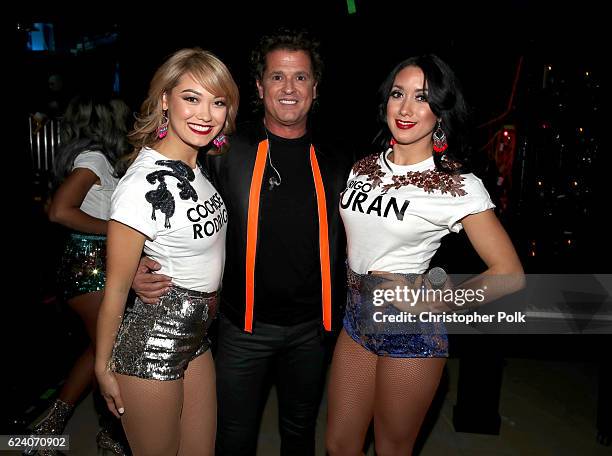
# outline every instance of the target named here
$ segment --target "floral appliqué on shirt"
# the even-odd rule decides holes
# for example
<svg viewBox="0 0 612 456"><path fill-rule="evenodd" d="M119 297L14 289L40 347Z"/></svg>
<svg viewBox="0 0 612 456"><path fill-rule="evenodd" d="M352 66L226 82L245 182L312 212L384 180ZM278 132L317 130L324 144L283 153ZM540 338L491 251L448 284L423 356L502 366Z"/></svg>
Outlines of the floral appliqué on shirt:
<svg viewBox="0 0 612 456"><path fill-rule="evenodd" d="M403 186L412 185L422 189L428 193L432 193L437 189L443 194L449 193L453 197L466 195L463 182L465 178L458 174L454 175L443 173L434 169L423 171L410 171L403 175L392 175L392 183L382 185L382 194L386 194L392 188L398 189ZM382 179L385 175L381 168L378 159L378 154L372 154L358 161L353 167L353 171L356 176L363 175L367 176L367 180L372 182L373 187L377 187L382 184Z"/></svg>

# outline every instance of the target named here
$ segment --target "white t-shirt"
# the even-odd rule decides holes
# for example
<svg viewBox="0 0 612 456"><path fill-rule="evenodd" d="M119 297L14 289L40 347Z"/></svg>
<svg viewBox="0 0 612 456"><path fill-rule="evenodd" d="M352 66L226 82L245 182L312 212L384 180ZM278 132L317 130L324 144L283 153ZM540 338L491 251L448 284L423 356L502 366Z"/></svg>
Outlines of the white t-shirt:
<svg viewBox="0 0 612 456"><path fill-rule="evenodd" d="M340 211L346 231L348 244L348 261L351 269L361 274L374 270L399 273L424 273L441 242L442 237L451 232L459 232L463 227L459 221L465 216L481 212L495 207L481 180L472 174L465 174L452 176L436 171L433 157L412 165L402 166L390 162L386 157L390 151L366 157L354 164L340 202Z"/></svg>
<svg viewBox="0 0 612 456"><path fill-rule="evenodd" d="M110 215L111 196L117 185L119 179L113 176L113 168L103 153L96 151L84 151L75 158L72 170L79 168L83 168L91 170L100 180L100 184L94 184L88 192L80 207L82 211L93 217L104 220L108 220Z"/></svg>
<svg viewBox="0 0 612 456"><path fill-rule="evenodd" d="M169 159L153 149L144 148L120 181L112 197L111 218L137 230L147 237L143 253L161 264L160 273L170 276L176 285L196 291L214 292L220 288L225 258L225 245L227 218L227 210L219 194L199 168L192 169L183 162Z"/></svg>

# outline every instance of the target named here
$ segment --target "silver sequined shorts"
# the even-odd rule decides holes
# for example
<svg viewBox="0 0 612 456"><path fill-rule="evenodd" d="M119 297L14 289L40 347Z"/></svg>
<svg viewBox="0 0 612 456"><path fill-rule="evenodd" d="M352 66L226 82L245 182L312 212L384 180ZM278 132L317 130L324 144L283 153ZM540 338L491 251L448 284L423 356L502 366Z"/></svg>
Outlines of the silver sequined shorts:
<svg viewBox="0 0 612 456"><path fill-rule="evenodd" d="M111 370L117 373L148 379L171 380L182 378L189 362L209 349L208 329L216 315L218 292L208 293L193 291L174 285L166 294L162 296L157 304L145 304L137 297L133 306L128 308L114 344L110 365Z"/></svg>

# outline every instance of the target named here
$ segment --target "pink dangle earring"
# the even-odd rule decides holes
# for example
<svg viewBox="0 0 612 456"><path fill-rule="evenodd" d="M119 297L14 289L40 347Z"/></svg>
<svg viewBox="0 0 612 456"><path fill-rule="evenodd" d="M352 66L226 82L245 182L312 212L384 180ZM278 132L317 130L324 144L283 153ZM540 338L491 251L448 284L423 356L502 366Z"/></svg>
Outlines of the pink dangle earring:
<svg viewBox="0 0 612 456"><path fill-rule="evenodd" d="M221 149L221 147L229 142L226 136L222 133L221 132L218 136L213 139L213 144L219 149Z"/></svg>
<svg viewBox="0 0 612 456"><path fill-rule="evenodd" d="M441 154L448 148L447 138L441 126L441 121L442 120L438 119L436 128L433 134L433 149L436 153Z"/></svg>
<svg viewBox="0 0 612 456"><path fill-rule="evenodd" d="M157 129L157 135L159 139L163 139L167 134L168 130L169 120L167 114L167 110L164 110L162 114L162 119L160 124Z"/></svg>

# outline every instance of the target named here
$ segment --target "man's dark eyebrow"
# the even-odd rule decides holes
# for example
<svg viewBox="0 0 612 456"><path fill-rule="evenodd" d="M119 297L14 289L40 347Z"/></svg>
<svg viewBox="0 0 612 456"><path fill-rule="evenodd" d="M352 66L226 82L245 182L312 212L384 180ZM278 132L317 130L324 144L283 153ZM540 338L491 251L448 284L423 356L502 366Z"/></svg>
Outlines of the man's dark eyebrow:
<svg viewBox="0 0 612 456"><path fill-rule="evenodd" d="M311 75L310 71L305 70L303 71L298 71L293 74L302 75L306 75L310 76ZM272 75L280 74L284 76L285 72L281 70L276 70L278 71L270 71L269 74Z"/></svg>

